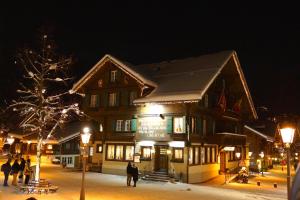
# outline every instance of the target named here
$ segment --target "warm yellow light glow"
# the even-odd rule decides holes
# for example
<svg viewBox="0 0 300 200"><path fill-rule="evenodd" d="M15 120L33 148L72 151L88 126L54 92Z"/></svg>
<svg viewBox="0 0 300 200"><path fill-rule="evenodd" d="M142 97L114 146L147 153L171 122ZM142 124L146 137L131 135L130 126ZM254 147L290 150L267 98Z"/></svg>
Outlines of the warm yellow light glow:
<svg viewBox="0 0 300 200"><path fill-rule="evenodd" d="M141 146L153 146L155 142L153 141L148 140L144 140L137 143Z"/></svg>
<svg viewBox="0 0 300 200"><path fill-rule="evenodd" d="M275 158L275 161L277 161L277 158Z"/></svg>
<svg viewBox="0 0 300 200"><path fill-rule="evenodd" d="M167 151L168 156L169 155L171 154L171 150L169 148Z"/></svg>
<svg viewBox="0 0 300 200"><path fill-rule="evenodd" d="M298 156L298 153L296 151L295 156Z"/></svg>
<svg viewBox="0 0 300 200"><path fill-rule="evenodd" d="M170 148L171 147L175 147L182 148L185 146L185 142L183 141L172 141L170 142L169 143Z"/></svg>
<svg viewBox="0 0 300 200"><path fill-rule="evenodd" d="M283 153L279 154L283 157L284 154Z"/></svg>
<svg viewBox="0 0 300 200"><path fill-rule="evenodd" d="M30 139L29 141L27 141L28 144L32 144L31 143Z"/></svg>
<svg viewBox="0 0 300 200"><path fill-rule="evenodd" d="M9 143L11 145L14 141L15 139L12 137L11 137L7 138L8 145Z"/></svg>
<svg viewBox="0 0 300 200"><path fill-rule="evenodd" d="M250 157L251 157L253 153L254 152L250 152L249 150L248 155Z"/></svg>
<svg viewBox="0 0 300 200"><path fill-rule="evenodd" d="M163 105L153 104L146 104L145 110L145 114L163 114L164 112L164 110Z"/></svg>
<svg viewBox="0 0 300 200"><path fill-rule="evenodd" d="M224 146L224 151L234 151L235 149L235 147L227 146L225 148Z"/></svg>
<svg viewBox="0 0 300 200"><path fill-rule="evenodd" d="M235 154L238 159L240 158L241 154L240 152L236 152Z"/></svg>
<svg viewBox="0 0 300 200"><path fill-rule="evenodd" d="M155 153L155 149L151 149L151 153Z"/></svg>
<svg viewBox="0 0 300 200"><path fill-rule="evenodd" d="M83 144L85 144L85 145L89 143L90 137L91 136L90 129L88 127L84 127L86 128L83 128L83 134L81 134L81 139Z"/></svg>
<svg viewBox="0 0 300 200"><path fill-rule="evenodd" d="M292 128L288 127L289 128L281 128L280 131L283 143L287 144L287 145L292 143L293 141L295 130L296 129Z"/></svg>
<svg viewBox="0 0 300 200"><path fill-rule="evenodd" d="M264 152L262 152L259 154L261 158L264 158Z"/></svg>

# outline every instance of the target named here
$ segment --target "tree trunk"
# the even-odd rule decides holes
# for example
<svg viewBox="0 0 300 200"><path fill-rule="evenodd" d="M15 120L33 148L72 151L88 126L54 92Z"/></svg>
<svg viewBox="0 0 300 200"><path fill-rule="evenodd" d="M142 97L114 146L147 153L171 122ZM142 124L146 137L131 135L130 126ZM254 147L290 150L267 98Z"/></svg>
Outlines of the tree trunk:
<svg viewBox="0 0 300 200"><path fill-rule="evenodd" d="M40 166L41 162L42 146L42 140L43 139L39 138L37 144L37 149L36 162L35 177L35 181L39 182L40 180Z"/></svg>

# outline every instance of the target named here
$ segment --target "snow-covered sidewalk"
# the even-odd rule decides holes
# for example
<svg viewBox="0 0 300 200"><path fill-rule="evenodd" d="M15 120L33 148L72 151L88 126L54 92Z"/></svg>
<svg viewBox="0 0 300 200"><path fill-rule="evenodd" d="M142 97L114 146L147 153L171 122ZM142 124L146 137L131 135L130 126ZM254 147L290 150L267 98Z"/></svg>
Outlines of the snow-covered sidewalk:
<svg viewBox="0 0 300 200"><path fill-rule="evenodd" d="M136 188L126 186L126 177L122 176L104 174L89 172L86 175L86 200L149 200L177 200L187 199L191 200L195 199L212 200L246 200L255 199L274 200L285 199L284 196L273 193L266 194L246 191L243 190L239 191L235 189L221 186L220 187L205 185L197 185L178 183L147 182L140 180L138 183ZM0 200L24 200L29 197L33 196L39 200L49 199L54 200L79 200L81 181L81 172L72 171L66 169L62 169L58 166L51 165L47 165L42 167L42 178L45 178L49 180L54 184L59 186L58 192L53 194L33 195L22 194L12 186L6 187L0 186ZM1 181L3 181L3 174L1 174ZM11 176L9 182L11 182Z"/></svg>

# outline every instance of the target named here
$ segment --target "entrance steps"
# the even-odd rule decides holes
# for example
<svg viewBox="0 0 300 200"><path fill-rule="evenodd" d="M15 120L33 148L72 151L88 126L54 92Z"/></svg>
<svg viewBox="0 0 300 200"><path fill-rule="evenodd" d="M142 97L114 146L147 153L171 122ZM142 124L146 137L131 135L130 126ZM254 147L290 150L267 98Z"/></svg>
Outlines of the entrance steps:
<svg viewBox="0 0 300 200"><path fill-rule="evenodd" d="M151 174L148 174L143 177L142 176L142 180L151 181L168 182L171 181L172 178L170 176L167 172L158 171L154 171L156 172L152 172Z"/></svg>

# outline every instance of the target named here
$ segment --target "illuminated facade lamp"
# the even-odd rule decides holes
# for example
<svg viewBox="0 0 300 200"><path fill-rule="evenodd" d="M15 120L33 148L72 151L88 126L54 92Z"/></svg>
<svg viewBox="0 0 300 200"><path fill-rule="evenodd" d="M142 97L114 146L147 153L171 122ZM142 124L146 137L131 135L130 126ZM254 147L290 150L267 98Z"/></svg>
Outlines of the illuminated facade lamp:
<svg viewBox="0 0 300 200"><path fill-rule="evenodd" d="M295 130L294 128L288 127L284 127L286 128L281 128L280 131L281 137L284 144L288 147L290 146L290 145L293 141Z"/></svg>
<svg viewBox="0 0 300 200"><path fill-rule="evenodd" d="M264 158L264 152L262 152L259 154L262 159Z"/></svg>
<svg viewBox="0 0 300 200"><path fill-rule="evenodd" d="M235 154L238 159L240 159L241 153L240 152L236 152Z"/></svg>
<svg viewBox="0 0 300 200"><path fill-rule="evenodd" d="M250 152L249 150L248 155L250 157L251 157L253 153L254 152Z"/></svg>
<svg viewBox="0 0 300 200"><path fill-rule="evenodd" d="M296 151L295 156L298 156L298 153Z"/></svg>
<svg viewBox="0 0 300 200"><path fill-rule="evenodd" d="M89 143L90 137L91 136L90 129L88 127L84 127L86 128L83 128L83 134L81 134L81 139L83 144L86 145Z"/></svg>
<svg viewBox="0 0 300 200"><path fill-rule="evenodd" d="M13 144L13 143L15 139L13 137L9 137L8 139L7 137L7 141L9 145Z"/></svg>

